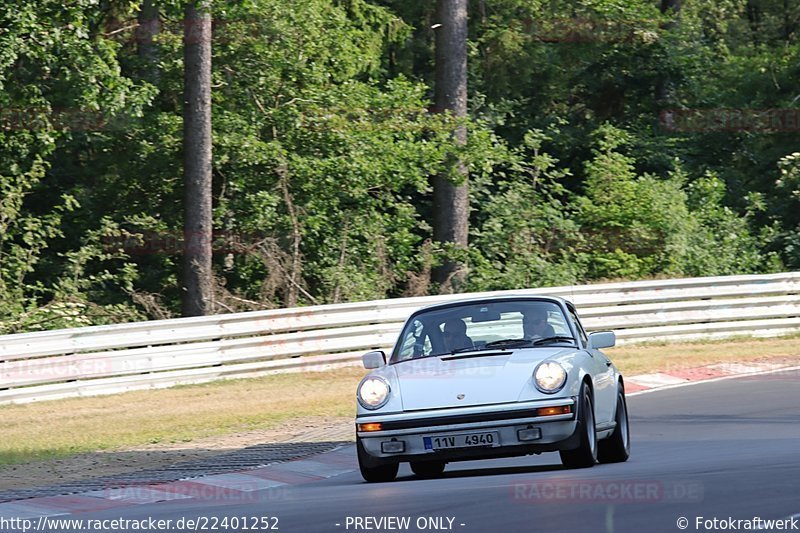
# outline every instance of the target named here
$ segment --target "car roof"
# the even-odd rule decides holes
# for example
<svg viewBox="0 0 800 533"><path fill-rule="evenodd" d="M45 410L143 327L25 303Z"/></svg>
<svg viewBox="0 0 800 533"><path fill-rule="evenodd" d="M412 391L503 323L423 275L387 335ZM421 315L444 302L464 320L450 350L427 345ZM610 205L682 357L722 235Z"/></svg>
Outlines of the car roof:
<svg viewBox="0 0 800 533"><path fill-rule="evenodd" d="M433 310L457 305L478 303L495 302L518 300L539 300L550 301L557 304L564 305L571 303L565 299L560 297L541 294L503 294L505 295L494 296L490 295L488 296L467 298L461 299L451 300L422 307L413 313L415 315L420 312Z"/></svg>

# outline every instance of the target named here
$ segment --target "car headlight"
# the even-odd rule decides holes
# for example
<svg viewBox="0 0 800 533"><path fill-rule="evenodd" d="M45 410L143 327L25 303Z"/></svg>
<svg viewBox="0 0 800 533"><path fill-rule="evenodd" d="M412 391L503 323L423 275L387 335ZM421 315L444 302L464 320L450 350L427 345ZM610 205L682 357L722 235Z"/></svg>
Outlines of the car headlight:
<svg viewBox="0 0 800 533"><path fill-rule="evenodd" d="M382 407L388 400L391 389L388 383L385 379L378 377L366 377L361 383L358 388L357 397L359 402L364 408L372 410Z"/></svg>
<svg viewBox="0 0 800 533"><path fill-rule="evenodd" d="M557 362L553 361L542 361L535 369L533 375L536 387L540 392L551 394L557 392L564 386L567 377L567 373L563 366Z"/></svg>

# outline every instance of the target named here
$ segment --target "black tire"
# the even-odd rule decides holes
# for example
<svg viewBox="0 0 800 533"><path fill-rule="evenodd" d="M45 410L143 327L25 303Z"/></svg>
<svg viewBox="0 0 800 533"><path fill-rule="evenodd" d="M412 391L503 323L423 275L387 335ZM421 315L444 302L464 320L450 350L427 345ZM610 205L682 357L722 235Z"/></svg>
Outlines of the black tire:
<svg viewBox="0 0 800 533"><path fill-rule="evenodd" d="M587 383L582 383L579 395L578 414L579 446L572 450L562 450L559 452L563 465L568 468L585 468L592 467L597 461L597 455L598 451L592 395Z"/></svg>
<svg viewBox="0 0 800 533"><path fill-rule="evenodd" d="M629 422L624 390L620 384L617 400L617 405L615 417L616 426L614 431L611 436L603 440L598 443L598 460L602 463L612 463L625 462L629 458L630 452L630 445Z"/></svg>
<svg viewBox="0 0 800 533"><path fill-rule="evenodd" d="M444 472L446 463L442 461L421 461L419 462L411 462L410 465L411 470L419 477L426 479L440 477Z"/></svg>
<svg viewBox="0 0 800 533"><path fill-rule="evenodd" d="M386 482L394 480L398 472L399 463L395 462L388 463L382 462L378 459L370 456L363 447L361 441L357 438L357 453L360 472L364 480L368 482Z"/></svg>

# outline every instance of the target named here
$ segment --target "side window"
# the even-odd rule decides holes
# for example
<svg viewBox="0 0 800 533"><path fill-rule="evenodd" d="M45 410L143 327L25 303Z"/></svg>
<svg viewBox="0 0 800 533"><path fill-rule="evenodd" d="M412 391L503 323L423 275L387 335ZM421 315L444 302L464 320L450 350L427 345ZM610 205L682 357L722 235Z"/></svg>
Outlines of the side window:
<svg viewBox="0 0 800 533"><path fill-rule="evenodd" d="M432 347L429 336L424 333L425 328L421 321L415 320L408 328L400 346L397 360L400 361L417 357L429 355L432 353Z"/></svg>
<svg viewBox="0 0 800 533"><path fill-rule="evenodd" d="M588 339L586 334L575 312L572 308L569 308L569 318L582 341L584 346L588 343Z"/></svg>

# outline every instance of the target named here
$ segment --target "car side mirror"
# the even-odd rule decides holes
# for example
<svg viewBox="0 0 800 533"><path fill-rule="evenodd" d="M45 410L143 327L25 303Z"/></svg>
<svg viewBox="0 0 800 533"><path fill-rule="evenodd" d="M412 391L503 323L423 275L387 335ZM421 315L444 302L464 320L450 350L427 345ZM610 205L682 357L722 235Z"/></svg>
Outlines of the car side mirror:
<svg viewBox="0 0 800 533"><path fill-rule="evenodd" d="M382 367L386 364L386 357L383 351L378 350L376 351L371 351L367 353L362 356L362 361L364 368L369 369L374 369Z"/></svg>
<svg viewBox="0 0 800 533"><path fill-rule="evenodd" d="M614 332L610 331L602 331L588 334L588 339L587 348L591 350L595 349L608 348L615 346L616 338Z"/></svg>

